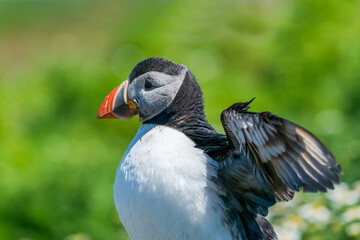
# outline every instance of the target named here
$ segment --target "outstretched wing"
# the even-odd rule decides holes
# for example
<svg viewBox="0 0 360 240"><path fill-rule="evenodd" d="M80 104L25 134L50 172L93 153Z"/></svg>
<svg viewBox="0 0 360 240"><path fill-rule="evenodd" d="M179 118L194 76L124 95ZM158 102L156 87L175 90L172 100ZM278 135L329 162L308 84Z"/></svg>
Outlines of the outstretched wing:
<svg viewBox="0 0 360 240"><path fill-rule="evenodd" d="M248 179L256 178L251 183L264 185L255 187L271 190L281 200L288 200L292 198L294 191L299 191L302 189L307 192L325 192L327 188L334 189L333 183L339 183L339 176L342 170L334 157L326 147L313 135L303 128L289 121L266 112L258 113L248 112L249 105L253 100L246 103L236 103L221 113L221 119L230 145L229 152L231 165L225 164L223 171L226 174L233 174L230 178L236 178L235 172L237 170L225 168L235 168L239 167L246 170L242 174L249 174ZM236 159L238 156L246 156L242 159ZM230 176L224 176L225 179Z"/></svg>

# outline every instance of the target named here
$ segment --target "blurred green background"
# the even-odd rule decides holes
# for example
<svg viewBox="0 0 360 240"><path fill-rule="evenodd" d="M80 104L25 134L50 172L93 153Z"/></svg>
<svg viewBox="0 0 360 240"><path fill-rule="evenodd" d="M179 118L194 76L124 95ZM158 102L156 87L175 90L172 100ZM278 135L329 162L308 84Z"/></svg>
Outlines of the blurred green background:
<svg viewBox="0 0 360 240"><path fill-rule="evenodd" d="M360 126L358 122L360 114L360 2L353 0L304 1L266 0L169 1L163 0L82 0L12 1L0 1L0 239L58 239L75 240L98 239L128 239L115 210L112 194L116 169L121 157L140 125L137 119L126 121L101 121L96 119L97 111L105 96L125 79L136 63L150 56L162 56L188 66L196 76L204 92L207 116L211 124L219 131L223 132L219 118L221 111L237 101L247 101L257 96L251 107L255 111L269 111L298 123L313 132L329 147L343 167L342 185L328 194L298 194L294 202L279 204L271 209L270 220L276 227L281 239L360 239L360 185L358 181L360 174Z"/></svg>

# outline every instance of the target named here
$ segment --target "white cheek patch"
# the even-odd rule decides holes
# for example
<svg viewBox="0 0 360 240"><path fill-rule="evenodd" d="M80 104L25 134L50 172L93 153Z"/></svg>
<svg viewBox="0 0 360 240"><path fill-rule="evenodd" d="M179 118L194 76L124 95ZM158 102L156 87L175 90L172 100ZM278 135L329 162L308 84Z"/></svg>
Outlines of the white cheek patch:
<svg viewBox="0 0 360 240"><path fill-rule="evenodd" d="M130 98L135 97L139 100L139 104L141 108L142 117L141 121L147 120L157 115L167 108L171 104L175 98L184 80L186 73L187 69L186 68L178 75L174 76L163 73L157 72L149 72L142 75L134 79L132 83L136 83L135 86L132 86L131 93L129 92L132 96L129 96ZM151 78L155 87L154 89L146 91L144 88L144 79L149 78L147 77Z"/></svg>
<svg viewBox="0 0 360 240"><path fill-rule="evenodd" d="M156 88L154 90L150 91L144 93L144 97L146 101L147 105L147 109L148 116L145 117L149 118L155 116L160 113L168 107L172 103L176 96L183 82L184 76L183 74L177 76L173 76L162 73L156 72L149 72L149 76L154 80Z"/></svg>
<svg viewBox="0 0 360 240"><path fill-rule="evenodd" d="M163 93L167 95L168 95L171 100L170 104L175 97L179 90L183 82L185 75L186 71L185 71L180 74L181 75L173 76L158 72L150 72L148 73L150 78L154 79L155 85L158 88L153 90L155 91L156 90L160 90L166 93Z"/></svg>

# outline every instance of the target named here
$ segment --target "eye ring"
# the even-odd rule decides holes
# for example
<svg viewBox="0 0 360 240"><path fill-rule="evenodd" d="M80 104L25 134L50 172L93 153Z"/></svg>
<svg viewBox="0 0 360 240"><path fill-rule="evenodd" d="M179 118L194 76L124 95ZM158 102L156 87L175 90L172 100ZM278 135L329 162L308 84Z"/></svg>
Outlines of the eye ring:
<svg viewBox="0 0 360 240"><path fill-rule="evenodd" d="M147 90L148 90L154 87L154 85L152 83L150 78L147 78L145 81L144 85L144 89Z"/></svg>

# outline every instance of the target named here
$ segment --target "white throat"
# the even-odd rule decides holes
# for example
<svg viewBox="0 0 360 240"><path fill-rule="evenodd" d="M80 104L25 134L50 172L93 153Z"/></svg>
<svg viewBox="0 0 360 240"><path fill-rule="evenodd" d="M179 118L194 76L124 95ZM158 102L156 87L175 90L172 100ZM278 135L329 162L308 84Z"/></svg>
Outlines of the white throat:
<svg viewBox="0 0 360 240"><path fill-rule="evenodd" d="M208 179L216 177L217 162L213 160L201 150L194 147L194 142L184 134L174 129L168 127L149 124L143 124L125 153L118 168L114 188L114 194L115 204L121 220L126 230L132 239L231 239L230 232L222 225L223 213L223 203L216 193L216 186Z"/></svg>

